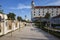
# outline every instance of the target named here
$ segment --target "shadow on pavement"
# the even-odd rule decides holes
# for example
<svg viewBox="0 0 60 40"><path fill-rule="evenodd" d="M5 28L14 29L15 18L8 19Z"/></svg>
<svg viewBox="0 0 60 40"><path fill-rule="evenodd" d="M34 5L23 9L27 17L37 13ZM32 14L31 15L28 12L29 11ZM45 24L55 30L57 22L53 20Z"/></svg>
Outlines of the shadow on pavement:
<svg viewBox="0 0 60 40"><path fill-rule="evenodd" d="M58 38L50 34L49 33L42 30L34 27L35 28L31 28L31 30L36 32L40 32L49 40L56 40L56 38L59 40ZM36 39L39 40L46 40L44 39Z"/></svg>
<svg viewBox="0 0 60 40"><path fill-rule="evenodd" d="M48 39L44 39L32 38L22 38L20 39L31 40L46 40Z"/></svg>

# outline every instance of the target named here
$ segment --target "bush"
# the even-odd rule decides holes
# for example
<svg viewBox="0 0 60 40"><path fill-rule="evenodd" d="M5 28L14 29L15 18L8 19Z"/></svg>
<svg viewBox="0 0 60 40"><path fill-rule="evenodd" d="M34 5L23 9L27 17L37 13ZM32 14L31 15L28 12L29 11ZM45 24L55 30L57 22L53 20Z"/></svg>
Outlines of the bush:
<svg viewBox="0 0 60 40"><path fill-rule="evenodd" d="M52 27L55 28L56 26L60 26L60 24L52 24Z"/></svg>
<svg viewBox="0 0 60 40"><path fill-rule="evenodd" d="M45 27L45 22L35 22L36 27L41 29L47 32L49 32L49 33L54 35L55 36L60 38L60 32L51 30L45 28L46 26ZM58 26L60 26L60 24L56 24L52 25L53 27Z"/></svg>
<svg viewBox="0 0 60 40"><path fill-rule="evenodd" d="M51 30L45 28L41 29L44 30L46 32L50 31L49 32L49 33L59 38L60 38L60 32Z"/></svg>
<svg viewBox="0 0 60 40"><path fill-rule="evenodd" d="M34 21L36 22L34 22L37 28L42 28L40 29L44 28L44 27L46 23L46 22Z"/></svg>

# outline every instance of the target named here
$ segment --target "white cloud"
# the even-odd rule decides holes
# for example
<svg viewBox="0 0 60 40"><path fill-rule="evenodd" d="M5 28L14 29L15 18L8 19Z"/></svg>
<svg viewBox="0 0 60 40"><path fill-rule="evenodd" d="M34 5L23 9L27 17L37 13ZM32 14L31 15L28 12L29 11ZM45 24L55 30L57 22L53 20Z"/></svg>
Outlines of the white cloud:
<svg viewBox="0 0 60 40"><path fill-rule="evenodd" d="M27 9L31 8L31 6L22 4L19 3L17 7L10 7L10 9Z"/></svg>
<svg viewBox="0 0 60 40"><path fill-rule="evenodd" d="M51 5L60 6L60 0L57 0L57 1L50 3L46 4L48 5Z"/></svg>

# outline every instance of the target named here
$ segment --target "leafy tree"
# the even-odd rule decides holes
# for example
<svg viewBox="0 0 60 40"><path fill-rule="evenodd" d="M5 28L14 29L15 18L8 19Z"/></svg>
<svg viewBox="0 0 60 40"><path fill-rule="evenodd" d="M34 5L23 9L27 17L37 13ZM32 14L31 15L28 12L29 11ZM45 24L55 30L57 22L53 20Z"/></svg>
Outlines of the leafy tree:
<svg viewBox="0 0 60 40"><path fill-rule="evenodd" d="M50 13L47 12L45 16L46 19L49 19L50 17Z"/></svg>
<svg viewBox="0 0 60 40"><path fill-rule="evenodd" d="M15 14L10 12L8 15L7 13L8 19L13 20L15 20L15 16L17 16Z"/></svg>
<svg viewBox="0 0 60 40"><path fill-rule="evenodd" d="M17 18L18 21L22 21L22 19L19 15Z"/></svg>
<svg viewBox="0 0 60 40"><path fill-rule="evenodd" d="M0 13L3 14L3 10L0 10Z"/></svg>
<svg viewBox="0 0 60 40"><path fill-rule="evenodd" d="M2 4L1 6L0 4L0 13L3 14Z"/></svg>
<svg viewBox="0 0 60 40"><path fill-rule="evenodd" d="M10 12L11 13L7 14L8 18L11 23L9 24L9 28L12 29L12 23L15 19L16 14L15 16L15 14ZM12 37L12 33L11 31L11 35Z"/></svg>
<svg viewBox="0 0 60 40"><path fill-rule="evenodd" d="M44 18L48 21L46 21L47 23L46 22L47 26L49 26L50 14L51 13L47 12Z"/></svg>
<svg viewBox="0 0 60 40"><path fill-rule="evenodd" d="M22 21L22 19L19 15L17 18L17 19L19 22L19 30L20 28L20 21Z"/></svg>
<svg viewBox="0 0 60 40"><path fill-rule="evenodd" d="M22 20L24 22L28 22L26 20Z"/></svg>

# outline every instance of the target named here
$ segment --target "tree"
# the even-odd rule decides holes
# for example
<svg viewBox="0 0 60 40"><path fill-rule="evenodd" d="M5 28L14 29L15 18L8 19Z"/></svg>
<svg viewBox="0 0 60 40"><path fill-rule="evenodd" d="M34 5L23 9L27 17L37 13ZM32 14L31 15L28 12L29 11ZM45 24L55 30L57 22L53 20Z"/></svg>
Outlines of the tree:
<svg viewBox="0 0 60 40"><path fill-rule="evenodd" d="M15 16L15 14L10 12L11 13L7 14L8 18L11 23L9 25L10 29L12 29L12 23L15 19L16 14ZM12 37L12 33L11 31L11 35Z"/></svg>
<svg viewBox="0 0 60 40"><path fill-rule="evenodd" d="M44 18L49 19L50 17L50 13L47 12Z"/></svg>
<svg viewBox="0 0 60 40"><path fill-rule="evenodd" d="M22 21L22 19L19 15L17 18L18 21Z"/></svg>
<svg viewBox="0 0 60 40"><path fill-rule="evenodd" d="M48 27L49 25L49 21L50 23L49 19L50 21L50 14L51 13L47 12L44 18L46 19L47 25Z"/></svg>
<svg viewBox="0 0 60 40"><path fill-rule="evenodd" d="M22 19L19 15L17 18L17 19L19 22L19 30L20 28L20 21L22 21Z"/></svg>
<svg viewBox="0 0 60 40"><path fill-rule="evenodd" d="M0 13L3 14L2 4L1 6L0 4Z"/></svg>
<svg viewBox="0 0 60 40"><path fill-rule="evenodd" d="M9 20L15 20L15 16L17 16L15 14L10 12L11 13L7 14Z"/></svg>

